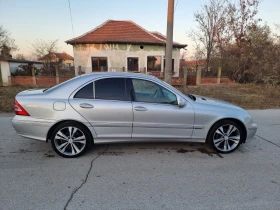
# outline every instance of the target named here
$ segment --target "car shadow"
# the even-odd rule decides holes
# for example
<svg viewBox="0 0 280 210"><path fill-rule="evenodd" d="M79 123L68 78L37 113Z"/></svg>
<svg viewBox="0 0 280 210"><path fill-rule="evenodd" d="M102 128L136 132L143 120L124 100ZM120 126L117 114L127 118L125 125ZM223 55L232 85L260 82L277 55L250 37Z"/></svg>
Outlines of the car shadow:
<svg viewBox="0 0 280 210"><path fill-rule="evenodd" d="M190 153L200 153L205 154L212 157L217 156L215 157L223 158L223 156L212 149L206 144L202 143L174 143L176 142L169 143L162 143L129 143L107 144L106 148L105 145L95 145L89 149L87 153L91 154L97 152L99 155L114 156L130 155L137 154L145 154L148 152L151 154L170 154L175 153L179 155Z"/></svg>

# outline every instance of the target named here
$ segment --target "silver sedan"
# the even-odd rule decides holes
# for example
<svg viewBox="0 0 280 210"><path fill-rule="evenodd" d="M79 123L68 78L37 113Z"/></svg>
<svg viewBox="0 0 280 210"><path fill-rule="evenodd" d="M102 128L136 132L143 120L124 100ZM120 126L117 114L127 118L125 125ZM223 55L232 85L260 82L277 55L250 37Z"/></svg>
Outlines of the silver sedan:
<svg viewBox="0 0 280 210"><path fill-rule="evenodd" d="M26 137L44 141L50 141L55 152L64 157L76 157L82 154L93 144L129 142L161 142L165 141L184 142L206 142L217 151L221 153L230 153L255 135L257 127L248 112L239 107L229 103L205 97L182 93L166 83L152 76L132 73L95 73L76 77L49 89L29 90L21 92L16 96L14 106L16 115L12 120L13 126L19 135Z"/></svg>

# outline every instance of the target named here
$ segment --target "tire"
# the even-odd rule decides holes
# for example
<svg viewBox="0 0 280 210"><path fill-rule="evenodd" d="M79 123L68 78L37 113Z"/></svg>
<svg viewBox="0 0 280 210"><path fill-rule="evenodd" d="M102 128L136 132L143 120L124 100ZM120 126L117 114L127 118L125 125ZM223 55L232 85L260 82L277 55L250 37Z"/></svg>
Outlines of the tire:
<svg viewBox="0 0 280 210"><path fill-rule="evenodd" d="M63 157L70 158L72 158L80 156L86 152L86 150L90 148L92 140L92 137L89 131L82 125L76 122L73 122L69 121L60 124L55 128L51 136L51 143L54 150L57 154Z"/></svg>
<svg viewBox="0 0 280 210"><path fill-rule="evenodd" d="M239 124L234 121L230 120L221 120L212 126L208 134L207 139L207 143L215 150L220 153L230 153L236 150L245 139L246 137L245 133L243 129Z"/></svg>

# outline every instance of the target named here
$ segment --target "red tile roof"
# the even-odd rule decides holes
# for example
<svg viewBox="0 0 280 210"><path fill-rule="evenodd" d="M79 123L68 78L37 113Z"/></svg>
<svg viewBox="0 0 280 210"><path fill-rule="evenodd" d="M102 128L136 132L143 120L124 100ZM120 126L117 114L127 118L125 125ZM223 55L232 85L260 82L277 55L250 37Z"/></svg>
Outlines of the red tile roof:
<svg viewBox="0 0 280 210"><path fill-rule="evenodd" d="M74 60L74 58L68 54L64 52L62 53L53 53L58 59L67 60Z"/></svg>
<svg viewBox="0 0 280 210"><path fill-rule="evenodd" d="M105 43L115 43L136 44L142 44L161 45L165 45L166 41L166 37L157 32L151 33L135 23L131 21L123 21L109 20L92 30L80 36L66 41L67 44L87 44L94 43L92 44ZM186 47L187 45L174 42L173 45L180 48Z"/></svg>
<svg viewBox="0 0 280 210"><path fill-rule="evenodd" d="M151 31L153 32L149 32L158 38L163 40L166 41L166 36L165 36L162 34L156 31ZM177 42L173 41L173 44L176 45L183 45ZM185 48L187 45L184 45Z"/></svg>

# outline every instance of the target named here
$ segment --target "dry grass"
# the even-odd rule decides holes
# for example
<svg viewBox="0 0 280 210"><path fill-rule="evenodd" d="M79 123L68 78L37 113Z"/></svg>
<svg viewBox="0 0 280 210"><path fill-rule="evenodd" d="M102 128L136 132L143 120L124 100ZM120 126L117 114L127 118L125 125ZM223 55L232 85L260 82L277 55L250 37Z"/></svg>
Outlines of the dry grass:
<svg viewBox="0 0 280 210"><path fill-rule="evenodd" d="M280 87L277 87L269 85L241 84L228 84L226 85L211 85L193 86L187 88L186 92L195 94L214 98L230 102L239 106L246 109L263 109L276 108L280 108Z"/></svg>
<svg viewBox="0 0 280 210"><path fill-rule="evenodd" d="M228 84L226 85L211 85L193 86L189 86L186 91L186 92L205 96L227 101L242 107L246 109L261 109L276 108L280 108L280 87L248 84L244 85L238 84ZM23 90L28 89L28 87L14 86L12 87L0 87L0 112L13 112L13 104L16 94Z"/></svg>
<svg viewBox="0 0 280 210"><path fill-rule="evenodd" d="M24 90L28 89L30 88L19 86L15 86L11 87L0 87L0 113L3 112L12 112L14 111L13 108L14 99L17 94L18 93Z"/></svg>

